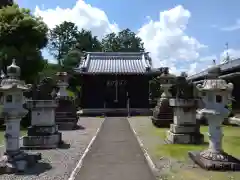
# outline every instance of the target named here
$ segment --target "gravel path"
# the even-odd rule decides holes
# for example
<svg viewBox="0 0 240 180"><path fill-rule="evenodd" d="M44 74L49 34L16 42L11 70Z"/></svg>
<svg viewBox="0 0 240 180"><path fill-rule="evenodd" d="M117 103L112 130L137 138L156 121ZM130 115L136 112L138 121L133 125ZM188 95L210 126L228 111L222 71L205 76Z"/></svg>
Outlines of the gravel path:
<svg viewBox="0 0 240 180"><path fill-rule="evenodd" d="M156 180L148 165L139 144L130 127L127 118L123 117L109 117L105 119L105 120L97 137L92 145L90 150L83 161L83 165L75 180Z"/></svg>
<svg viewBox="0 0 240 180"><path fill-rule="evenodd" d="M72 172L84 151L100 126L104 119L98 118L93 118L81 117L79 124L86 129L79 130L67 131L62 131L62 135L63 139L66 143L70 144L70 149L61 149L43 150L31 151L34 152L42 152L42 160L39 164L32 168L28 170L27 174L21 175L0 175L0 180L67 180ZM2 155L4 150L3 146L0 150L0 154Z"/></svg>

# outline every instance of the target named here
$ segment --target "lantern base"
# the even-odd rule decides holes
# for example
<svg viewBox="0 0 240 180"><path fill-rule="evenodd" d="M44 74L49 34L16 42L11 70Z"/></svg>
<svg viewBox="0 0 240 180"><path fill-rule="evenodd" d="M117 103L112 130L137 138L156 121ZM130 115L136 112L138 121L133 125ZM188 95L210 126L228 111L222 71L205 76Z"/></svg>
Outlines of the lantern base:
<svg viewBox="0 0 240 180"><path fill-rule="evenodd" d="M6 152L0 159L0 174L8 174L20 172L24 172L28 167L31 167L35 165L38 161L42 159L41 154L42 153L26 153L20 150L16 152Z"/></svg>
<svg viewBox="0 0 240 180"><path fill-rule="evenodd" d="M55 121L58 126L58 129L61 130L73 130L78 129L78 124L77 126L78 120L77 113L77 109L73 102L74 101L63 99L59 99L58 102L58 106L55 111Z"/></svg>
<svg viewBox="0 0 240 180"><path fill-rule="evenodd" d="M182 125L172 124L170 125L170 129L171 130L167 131L167 137L166 141L167 143L176 144L203 144L204 142L204 135L200 133L200 129L199 125L195 124L189 125Z"/></svg>
<svg viewBox="0 0 240 180"><path fill-rule="evenodd" d="M55 133L50 135L43 135L27 136L23 137L23 147L20 148L22 149L52 149L57 148L63 144L62 137L62 133L58 132Z"/></svg>
<svg viewBox="0 0 240 180"><path fill-rule="evenodd" d="M170 131L167 131L167 138L165 140L166 143L171 144L201 144L205 141L202 140L204 139L202 134L198 133L199 134L176 134Z"/></svg>
<svg viewBox="0 0 240 180"><path fill-rule="evenodd" d="M194 162L202 168L207 170L226 171L239 171L240 169L240 160L224 152L215 152L208 150L204 150L206 151L198 152L189 152L188 154L189 156L193 161Z"/></svg>
<svg viewBox="0 0 240 180"><path fill-rule="evenodd" d="M170 124L173 123L173 108L169 106L169 98L164 98L166 97L159 99L157 104L153 111L153 115L152 120L153 125L157 127L170 127Z"/></svg>

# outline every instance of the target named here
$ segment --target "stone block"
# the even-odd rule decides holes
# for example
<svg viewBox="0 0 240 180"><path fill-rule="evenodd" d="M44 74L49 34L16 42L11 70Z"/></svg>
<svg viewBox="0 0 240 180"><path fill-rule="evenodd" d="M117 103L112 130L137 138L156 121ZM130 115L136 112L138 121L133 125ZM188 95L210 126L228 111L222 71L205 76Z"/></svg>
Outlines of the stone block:
<svg viewBox="0 0 240 180"><path fill-rule="evenodd" d="M23 137L23 148L26 149L38 149L53 148L57 148L62 141L62 134L58 132L58 133L47 136L27 136Z"/></svg>
<svg viewBox="0 0 240 180"><path fill-rule="evenodd" d="M202 152L189 152L188 154L190 158L191 159L198 165L202 168L208 170L212 170L227 171L225 170L232 171L239 171L240 169L240 160L224 152L212 152L214 153L208 152L204 153L204 155L203 156Z"/></svg>
<svg viewBox="0 0 240 180"><path fill-rule="evenodd" d="M55 120L57 125L58 125L59 130L69 130L74 129L77 125L78 119L76 111L74 112L56 112Z"/></svg>
<svg viewBox="0 0 240 180"><path fill-rule="evenodd" d="M18 170L19 171L24 171L26 169L27 165L27 161L25 160L19 160L21 161L16 161L16 167Z"/></svg>
<svg viewBox="0 0 240 180"><path fill-rule="evenodd" d="M0 174L9 173L21 172L25 171L28 167L34 166L42 157L41 158L41 153L30 153L32 154L25 153L22 151L18 151L18 153L15 152L5 153L5 155L0 158Z"/></svg>
<svg viewBox="0 0 240 180"><path fill-rule="evenodd" d="M195 133L199 133L200 129L200 126L196 125L183 125L185 126L181 125L171 124L170 127L170 131L176 134L188 134Z"/></svg>
<svg viewBox="0 0 240 180"><path fill-rule="evenodd" d="M183 125L187 125L196 124L196 112L195 110L191 111L193 110L189 111L184 111L184 109L182 108L175 108L174 111L174 116L173 118L174 124Z"/></svg>
<svg viewBox="0 0 240 180"><path fill-rule="evenodd" d="M58 130L58 129L57 125L52 125L54 126L30 126L28 129L28 136L40 136L55 134Z"/></svg>
<svg viewBox="0 0 240 180"><path fill-rule="evenodd" d="M198 133L192 133L186 134L188 133L182 134L176 134L170 131L167 131L167 139L166 139L168 143L177 144L200 144L204 142L204 136L202 134Z"/></svg>

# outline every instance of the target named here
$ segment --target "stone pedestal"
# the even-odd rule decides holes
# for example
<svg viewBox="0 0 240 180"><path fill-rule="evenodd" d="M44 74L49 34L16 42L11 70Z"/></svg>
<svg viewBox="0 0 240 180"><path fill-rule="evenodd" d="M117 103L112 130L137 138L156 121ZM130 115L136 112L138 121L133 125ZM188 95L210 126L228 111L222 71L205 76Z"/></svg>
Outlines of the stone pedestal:
<svg viewBox="0 0 240 180"><path fill-rule="evenodd" d="M173 121L173 109L170 105L169 107L169 99L171 96L171 94L169 92L170 85L162 85L161 87L163 88L164 92L162 94L160 99L158 100L157 105L153 111L152 123L157 127L169 127L170 125Z"/></svg>
<svg viewBox="0 0 240 180"><path fill-rule="evenodd" d="M196 105L197 101L193 99L194 100L176 99L170 99L169 102L170 106L172 106L174 110L174 120L173 118L174 123L170 125L170 129L167 133L167 139L166 139L168 143L181 144L198 144L203 143L204 139L203 135L200 132L200 126L196 121Z"/></svg>
<svg viewBox="0 0 240 180"><path fill-rule="evenodd" d="M56 101L52 100L29 100L27 103L28 108L31 109L31 125L28 129L28 133L27 136L23 137L23 148L28 149L40 149L57 148L62 142L62 134L58 131L58 127L55 122L55 109L57 106Z"/></svg>
<svg viewBox="0 0 240 180"><path fill-rule="evenodd" d="M24 152L20 150L19 142L20 134L20 123L21 119L19 118L15 118L13 119L7 119L6 122L5 143L5 147L6 149L4 154L5 155L0 158L0 172L5 173L11 173L23 171L29 166L33 165L39 160L41 160L41 155L40 153L30 154L24 153Z"/></svg>
<svg viewBox="0 0 240 180"><path fill-rule="evenodd" d="M68 130L75 129L78 127L77 124L78 120L77 113L77 109L71 97L70 98L67 91L68 83L68 74L65 72L58 72L56 75L58 76L58 80L57 85L59 88L59 89L57 93L58 106L56 109L56 122L60 130Z"/></svg>
<svg viewBox="0 0 240 180"><path fill-rule="evenodd" d="M223 151L222 146L222 139L223 135L222 130L222 124L224 120L224 115L213 110L206 109L202 109L202 110L198 112L205 115L209 120L208 119L209 127L209 134L208 132L209 140L209 147L208 149L201 152L190 152L188 153L190 158L197 164L202 168L209 170L234 170L232 171L240 170L240 160L230 155Z"/></svg>
<svg viewBox="0 0 240 180"><path fill-rule="evenodd" d="M58 108L57 106L55 113L56 113L55 120L56 118L56 123L58 126L59 130L68 130L75 129L78 127L77 122L78 124L77 110L76 106L74 104L73 100L69 97L61 97L59 98L58 99Z"/></svg>

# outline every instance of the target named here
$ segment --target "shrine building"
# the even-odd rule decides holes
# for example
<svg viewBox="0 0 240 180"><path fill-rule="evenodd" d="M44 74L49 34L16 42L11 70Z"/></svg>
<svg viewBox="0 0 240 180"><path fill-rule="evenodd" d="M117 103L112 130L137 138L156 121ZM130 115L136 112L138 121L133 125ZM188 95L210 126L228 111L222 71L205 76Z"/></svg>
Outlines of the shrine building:
<svg viewBox="0 0 240 180"><path fill-rule="evenodd" d="M84 110L98 110L99 112L115 110L121 110L126 111L128 108L132 111L140 111L149 110L149 97L150 89L149 82L154 76L158 76L161 73L159 69L154 69L151 64L151 58L147 52L87 52L78 67L74 69L75 72L81 84L80 103L80 107Z"/></svg>

